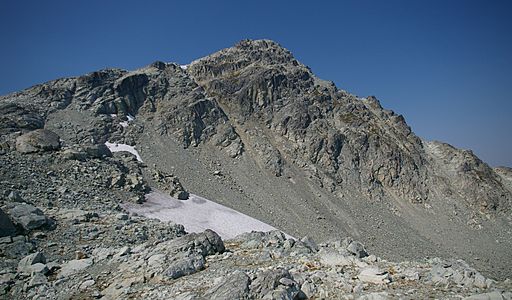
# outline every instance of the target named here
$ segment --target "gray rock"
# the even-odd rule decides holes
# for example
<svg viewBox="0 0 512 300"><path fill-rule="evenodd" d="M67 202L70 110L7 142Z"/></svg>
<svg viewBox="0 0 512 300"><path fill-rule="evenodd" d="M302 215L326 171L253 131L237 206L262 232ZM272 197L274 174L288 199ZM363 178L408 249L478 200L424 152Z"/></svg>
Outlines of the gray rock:
<svg viewBox="0 0 512 300"><path fill-rule="evenodd" d="M280 284L280 279L285 278L291 279L291 276L287 270L281 268L277 268L277 269L261 272L256 275L256 279L253 280L250 286L251 293L255 295L256 298L264 298L267 294L272 293Z"/></svg>
<svg viewBox="0 0 512 300"><path fill-rule="evenodd" d="M203 298L198 297L195 293L191 292L186 292L175 296L173 299L178 300L203 300ZM159 297L157 298L161 298L163 297Z"/></svg>
<svg viewBox="0 0 512 300"><path fill-rule="evenodd" d="M459 285L463 285L467 287L471 287L476 286L481 287L486 287L491 284L487 279L474 269L470 267L467 263L461 260L452 260L454 261L441 262L434 265L428 275L427 280L431 281L434 284L444 285L449 282L453 282Z"/></svg>
<svg viewBox="0 0 512 300"><path fill-rule="evenodd" d="M30 274L34 274L38 273L39 274L46 275L50 271L48 267L45 264L41 263L36 263L26 268L24 271Z"/></svg>
<svg viewBox="0 0 512 300"><path fill-rule="evenodd" d="M184 188L179 180L176 176L159 171L156 171L153 175L154 180L160 183L161 187L169 193L173 197L180 200L186 200L189 198L189 194Z"/></svg>
<svg viewBox="0 0 512 300"><path fill-rule="evenodd" d="M220 300L223 299L227 300L234 299L232 300L241 299L249 299L249 289L250 279L244 272L236 271L232 273L227 275L217 284L212 287L205 293L205 297L209 299L216 299Z"/></svg>
<svg viewBox="0 0 512 300"><path fill-rule="evenodd" d="M86 280L81 283L79 287L80 290L85 290L92 286L96 283L93 279L88 279L90 280Z"/></svg>
<svg viewBox="0 0 512 300"><path fill-rule="evenodd" d="M14 202L23 202L23 200L19 192L17 191L12 191L8 194L7 198L9 201Z"/></svg>
<svg viewBox="0 0 512 300"><path fill-rule="evenodd" d="M176 239L171 241L169 245L169 251L175 253L182 252L201 255L205 256L217 253L222 253L225 249L224 244L222 240L218 234L211 230L208 229L201 233L192 233Z"/></svg>
<svg viewBox="0 0 512 300"><path fill-rule="evenodd" d="M112 157L112 153L108 147L104 144L94 144L92 145L88 145L84 146L84 149L87 154L88 158L99 158Z"/></svg>
<svg viewBox="0 0 512 300"><path fill-rule="evenodd" d="M317 294L317 290L316 286L313 282L309 281L305 281L301 286L301 290L307 298L308 299L312 298Z"/></svg>
<svg viewBox="0 0 512 300"><path fill-rule="evenodd" d="M55 133L51 131L44 129L36 129L20 136L16 140L16 150L22 153L31 153L43 151L49 151L56 150L60 149L60 137Z"/></svg>
<svg viewBox="0 0 512 300"><path fill-rule="evenodd" d="M58 274L58 278L63 278L79 272L87 268L92 265L93 265L93 260L89 258L89 259L72 260L65 263L61 265L61 269L59 273Z"/></svg>
<svg viewBox="0 0 512 300"><path fill-rule="evenodd" d="M0 275L0 286L5 285L9 285L14 283L15 282L16 274L14 273L5 273Z"/></svg>
<svg viewBox="0 0 512 300"><path fill-rule="evenodd" d="M29 254L35 250L35 247L33 243L27 242L23 240L13 240L13 242L5 245L3 248L4 255L9 258L15 259L18 258L25 256Z"/></svg>
<svg viewBox="0 0 512 300"><path fill-rule="evenodd" d="M88 159L102 159L108 157L113 157L112 153L108 147L104 144L87 144L83 145L74 145L70 148L66 149L61 153L62 157L66 160L73 160L84 161Z"/></svg>
<svg viewBox="0 0 512 300"><path fill-rule="evenodd" d="M337 251L331 250L326 250L322 249L318 254L319 257L322 264L330 266L345 266L354 265L357 263L357 259L353 256L349 255L347 256L343 255Z"/></svg>
<svg viewBox="0 0 512 300"><path fill-rule="evenodd" d="M301 239L301 242L305 244L307 248L309 248L311 251L316 252L319 250L318 246L314 240L310 237L308 236L306 236Z"/></svg>
<svg viewBox="0 0 512 300"><path fill-rule="evenodd" d="M22 226L24 229L29 231L35 229L45 226L48 222L47 218L40 209L36 207L29 204L23 203L19 203L14 206L9 212L14 222Z"/></svg>
<svg viewBox="0 0 512 300"><path fill-rule="evenodd" d="M270 300L289 300L300 299L298 296L297 298L298 292L297 288L293 288L277 287L277 288L270 292L261 299Z"/></svg>
<svg viewBox="0 0 512 300"><path fill-rule="evenodd" d="M388 294L387 292L375 292L368 294L358 297L357 300L385 300L389 299Z"/></svg>
<svg viewBox="0 0 512 300"><path fill-rule="evenodd" d="M203 256L199 255L194 255L196 256L187 257L177 260L171 263L167 269L165 270L164 275L173 279L177 279L177 278L195 273L205 268L205 261Z"/></svg>
<svg viewBox="0 0 512 300"><path fill-rule="evenodd" d="M119 202L129 199L142 200L149 182L179 198L186 198L171 180L149 180L152 170L121 155L100 160L88 158L105 156L85 149L88 143L102 143L108 140L137 146L149 164L158 163L158 168L184 176L183 184L250 215L259 216L296 235L309 234L320 241L350 234L363 234L376 250L392 255L387 259L396 259L405 254L414 257L452 254L478 256L477 266L495 276L510 277L510 240L505 238L510 226L505 218L510 215L510 170L497 173L469 152L422 141L412 133L402 117L382 108L376 98L357 98L314 76L308 68L295 60L289 51L270 41L245 41L234 47L194 62L186 72L173 64L160 63L132 72L114 69L100 71L74 78L59 79L0 98L0 190L19 189L35 206L44 207L59 223L55 231L44 231L46 237L30 234L33 243L24 236L0 241L1 275L10 274L9 266L16 266L18 253L42 249L55 261L67 261L77 249L81 255L89 254L96 264L78 274L51 280L53 284L38 286L26 294L22 289L24 276L6 276L6 285L0 285L0 298L86 298L95 297L159 299L186 298L202 299L213 278L222 278L213 292L236 298L239 291L230 288L230 275L237 270L252 278L250 298L290 299L299 297L298 284L314 299L377 297L383 289L392 298L444 298L486 291L490 281L467 267L441 266L438 285L433 287L428 274L431 262L405 262L398 264L374 258L361 260L365 248L352 241L336 248L337 256L326 256L324 250L333 250L330 245L320 245L320 253L312 243L281 239L279 235L255 234L240 243L229 241L227 255L216 255L224 250L223 243L207 233L173 239L184 234L183 229L136 216L118 221ZM24 155L12 150L18 133L43 127L56 131L81 156L80 161L67 160L64 153L41 152L36 155ZM207 254L209 269L167 284L163 271L178 260ZM360 269L369 264L389 271L397 282L388 287L370 284L357 279ZM65 218L61 211L71 209L95 210L103 217L96 219L81 215L71 219ZM99 291L77 291L87 280L96 280ZM466 229L466 216L483 223L481 230ZM281 268L293 274L274 280L268 272L279 273ZM129 113L137 119L121 128L118 123ZM417 224L435 223L437 228L427 228L417 235ZM119 248L134 247L131 255L115 256ZM510 290L510 283L497 281L496 290ZM113 293L103 292L107 285Z"/></svg>
<svg viewBox="0 0 512 300"><path fill-rule="evenodd" d="M34 273L31 277L31 278L27 285L26 286L27 289L33 288L39 286L44 285L48 283L48 280L44 274L40 273Z"/></svg>
<svg viewBox="0 0 512 300"><path fill-rule="evenodd" d="M364 282L378 284L383 284L391 282L391 278L388 272L380 270L378 267L367 267L360 272L358 276L359 279Z"/></svg>
<svg viewBox="0 0 512 300"><path fill-rule="evenodd" d="M119 220L127 220L129 219L129 215L122 213L121 214L117 214L116 217Z"/></svg>
<svg viewBox="0 0 512 300"><path fill-rule="evenodd" d="M4 213L2 209L0 207L0 237L13 236L16 234L16 229L14 225L8 215Z"/></svg>
<svg viewBox="0 0 512 300"><path fill-rule="evenodd" d="M46 259L43 253L41 252L36 252L25 257L19 261L18 266L18 272L23 273L30 274L32 270L31 266L38 263L42 264L46 264Z"/></svg>
<svg viewBox="0 0 512 300"><path fill-rule="evenodd" d="M358 258L363 258L367 256L368 256L368 254L365 249L363 244L359 242L355 241L353 241L348 245L347 250Z"/></svg>
<svg viewBox="0 0 512 300"><path fill-rule="evenodd" d="M494 291L492 292L484 293L475 295L465 298L465 300L502 300L504 299L502 295L503 294L498 291Z"/></svg>
<svg viewBox="0 0 512 300"><path fill-rule="evenodd" d="M296 282L289 278L284 277L279 280L280 285L281 284L287 286L292 286L297 284Z"/></svg>
<svg viewBox="0 0 512 300"><path fill-rule="evenodd" d="M4 236L6 237L1 237L0 240L0 244L8 244L13 242L12 236Z"/></svg>
<svg viewBox="0 0 512 300"><path fill-rule="evenodd" d="M125 246L121 248L116 255L119 257L127 255L130 253L131 249L129 246Z"/></svg>

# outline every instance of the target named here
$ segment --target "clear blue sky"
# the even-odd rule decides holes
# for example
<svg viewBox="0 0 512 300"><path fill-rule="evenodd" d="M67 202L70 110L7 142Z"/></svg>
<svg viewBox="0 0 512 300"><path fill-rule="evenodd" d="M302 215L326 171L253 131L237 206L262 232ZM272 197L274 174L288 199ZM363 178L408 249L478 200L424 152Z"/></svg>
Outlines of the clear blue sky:
<svg viewBox="0 0 512 300"><path fill-rule="evenodd" d="M79 75L106 67L134 69L158 60L186 63L247 38L266 38L273 39L292 51L296 57L322 78L332 80L341 88L360 96L376 95L384 106L402 114L418 135L429 140L441 140L462 148L469 148L491 165L512 165L512 1L429 0L343 1L99 1L6 1L0 1L0 95L56 78Z"/></svg>

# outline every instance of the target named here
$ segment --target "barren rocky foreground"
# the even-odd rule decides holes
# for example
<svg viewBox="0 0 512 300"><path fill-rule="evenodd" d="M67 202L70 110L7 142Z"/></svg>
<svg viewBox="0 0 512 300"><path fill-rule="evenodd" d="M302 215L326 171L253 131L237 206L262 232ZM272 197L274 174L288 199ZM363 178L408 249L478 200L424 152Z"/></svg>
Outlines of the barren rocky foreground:
<svg viewBox="0 0 512 300"><path fill-rule="evenodd" d="M512 169L504 167L492 169L471 152L438 142L427 142L416 136L401 116L383 108L375 97L359 98L337 88L334 84L317 78L287 50L271 40L246 41L186 65L157 62L136 71L108 69L73 78L58 79L0 98L0 187L1 193L0 294L7 299L87 299L91 298L178 299L413 299L430 298L511 299L512 259ZM149 193L159 190L185 202L192 193L239 211L300 239L294 239L278 231L247 233L225 241L214 231L187 234L182 225L151 219L123 210L128 206L143 206ZM111 153L119 147L130 152Z"/></svg>

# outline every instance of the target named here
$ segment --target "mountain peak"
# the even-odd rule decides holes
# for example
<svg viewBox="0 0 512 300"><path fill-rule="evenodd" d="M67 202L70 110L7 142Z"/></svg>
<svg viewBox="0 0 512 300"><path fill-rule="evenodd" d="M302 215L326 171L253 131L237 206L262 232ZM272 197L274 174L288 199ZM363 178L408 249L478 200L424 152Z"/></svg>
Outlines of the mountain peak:
<svg viewBox="0 0 512 300"><path fill-rule="evenodd" d="M252 64L271 66L278 65L285 65L289 64L295 66L301 65L293 56L291 52L276 42L271 40L261 39L263 40L250 40L246 39L239 42L232 47L223 49L210 55L192 62L191 65L200 63L204 65L223 65L234 64L234 68L243 67Z"/></svg>

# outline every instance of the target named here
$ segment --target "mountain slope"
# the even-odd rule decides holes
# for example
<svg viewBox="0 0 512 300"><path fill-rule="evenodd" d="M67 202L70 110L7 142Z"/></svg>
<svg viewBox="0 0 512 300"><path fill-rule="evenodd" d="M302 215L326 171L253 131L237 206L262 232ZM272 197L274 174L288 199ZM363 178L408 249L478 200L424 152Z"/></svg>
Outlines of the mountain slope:
<svg viewBox="0 0 512 300"><path fill-rule="evenodd" d="M290 52L271 40L246 41L193 62L186 69L176 64L157 62L136 71L103 70L75 78L60 79L0 98L1 151L12 151L19 133L43 127L57 133L63 141L65 149L110 141L135 145L148 167L177 175L187 190L235 209L272 225L294 236L312 235L322 241L352 236L364 242L370 251L386 258L407 259L429 256L460 257L472 262L479 269L498 278L510 277L512 250L510 211L512 196L508 180L467 151L462 151L441 143L423 141L412 132L403 117L383 108L375 97L359 98L339 89L332 83L316 78L310 69L295 60ZM147 182L154 180L147 174L142 174Z"/></svg>

